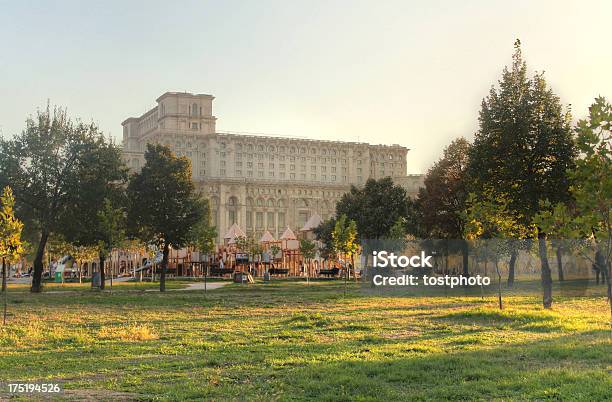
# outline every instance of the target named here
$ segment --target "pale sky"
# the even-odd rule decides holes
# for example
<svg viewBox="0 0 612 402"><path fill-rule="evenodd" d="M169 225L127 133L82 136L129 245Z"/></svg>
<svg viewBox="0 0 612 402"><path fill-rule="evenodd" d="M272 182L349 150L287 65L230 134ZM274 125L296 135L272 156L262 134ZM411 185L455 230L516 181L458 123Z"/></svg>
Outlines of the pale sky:
<svg viewBox="0 0 612 402"><path fill-rule="evenodd" d="M155 99L165 91L183 91L214 94L218 130L289 135L301 137L390 144L397 143L412 149L408 155L408 173L424 173L451 140L461 135L471 139L476 129L480 102L510 61L515 37L521 39L529 70L545 70L548 81L565 104L571 103L575 118L583 117L595 95L612 96L612 1L348 1L305 0L301 1L30 1L0 0L0 131L7 137L23 129L26 117L47 102L67 107L70 115L98 123L102 130L119 138L123 119L139 115L154 105Z"/></svg>

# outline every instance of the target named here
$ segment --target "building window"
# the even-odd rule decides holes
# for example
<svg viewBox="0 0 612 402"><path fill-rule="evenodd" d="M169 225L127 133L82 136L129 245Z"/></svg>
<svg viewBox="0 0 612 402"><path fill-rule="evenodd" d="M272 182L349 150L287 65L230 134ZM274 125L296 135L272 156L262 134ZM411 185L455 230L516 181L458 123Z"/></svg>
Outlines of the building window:
<svg viewBox="0 0 612 402"><path fill-rule="evenodd" d="M192 116L197 116L198 114L198 106L195 102L193 105L192 103L191 112Z"/></svg>
<svg viewBox="0 0 612 402"><path fill-rule="evenodd" d="M253 221L252 211L247 211L246 214L246 224L247 228L252 228L253 224L252 219Z"/></svg>
<svg viewBox="0 0 612 402"><path fill-rule="evenodd" d="M263 212L256 212L256 228L259 229L263 228Z"/></svg>
<svg viewBox="0 0 612 402"><path fill-rule="evenodd" d="M197 130L198 128L198 123L191 123L191 127L193 130Z"/></svg>
<svg viewBox="0 0 612 402"><path fill-rule="evenodd" d="M285 228L285 213L283 212L279 212L277 216L278 218L278 227L281 229Z"/></svg>
<svg viewBox="0 0 612 402"><path fill-rule="evenodd" d="M274 216L275 215L274 212L268 212L267 215L267 227L270 229L275 227Z"/></svg>

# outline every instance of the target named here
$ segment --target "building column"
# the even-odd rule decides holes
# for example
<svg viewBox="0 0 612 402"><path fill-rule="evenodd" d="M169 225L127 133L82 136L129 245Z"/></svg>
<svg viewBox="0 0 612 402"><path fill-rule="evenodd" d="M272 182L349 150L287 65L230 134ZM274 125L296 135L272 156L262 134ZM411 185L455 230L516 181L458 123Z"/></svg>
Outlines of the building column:
<svg viewBox="0 0 612 402"><path fill-rule="evenodd" d="M244 233L247 233L246 220L246 208L247 210L246 201L247 195L246 188L246 184L242 184L239 188L239 192L238 197L239 198L238 221L240 228L244 230Z"/></svg>

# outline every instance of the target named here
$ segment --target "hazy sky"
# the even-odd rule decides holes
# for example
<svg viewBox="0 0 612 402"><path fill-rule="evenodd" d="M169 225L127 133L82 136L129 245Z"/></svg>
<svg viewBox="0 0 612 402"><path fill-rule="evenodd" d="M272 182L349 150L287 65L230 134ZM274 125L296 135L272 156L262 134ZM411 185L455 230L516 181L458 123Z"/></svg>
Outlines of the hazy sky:
<svg viewBox="0 0 612 402"><path fill-rule="evenodd" d="M0 1L0 129L6 137L23 129L25 118L48 100L68 108L70 115L97 122L104 131L119 137L124 118L139 115L154 105L154 100L166 90L215 94L214 112L218 130L279 134L318 139L332 139L389 144L396 143L409 147L408 170L411 174L425 171L454 137L465 136L471 139L476 128L479 104L512 56L514 38L520 37L530 70L545 70L548 81L564 103L571 103L575 118L584 116L592 99L599 94L612 98L612 1L348 1L262 1Z"/></svg>

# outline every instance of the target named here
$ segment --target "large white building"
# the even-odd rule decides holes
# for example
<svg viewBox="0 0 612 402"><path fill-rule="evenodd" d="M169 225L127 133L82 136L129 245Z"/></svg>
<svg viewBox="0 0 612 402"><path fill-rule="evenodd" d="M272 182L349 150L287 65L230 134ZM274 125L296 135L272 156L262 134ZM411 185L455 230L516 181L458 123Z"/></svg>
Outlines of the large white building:
<svg viewBox="0 0 612 402"><path fill-rule="evenodd" d="M406 188L410 195L415 195L422 182L422 175L406 175L407 148L397 145L372 145L364 143L300 139L259 135L248 135L216 131L216 119L212 110L213 95L167 92L156 99L157 105L139 117L130 117L123 122L123 144L126 163L133 170L139 170L144 163L144 153L147 143L159 143L167 145L178 155L191 159L193 179L200 192L211 201L213 221L222 236L233 223L237 223L245 233L257 236L268 229L277 239L287 226L298 231L315 212L325 219L333 215L336 203L351 185L362 186L368 178L380 178L389 176Z"/></svg>

